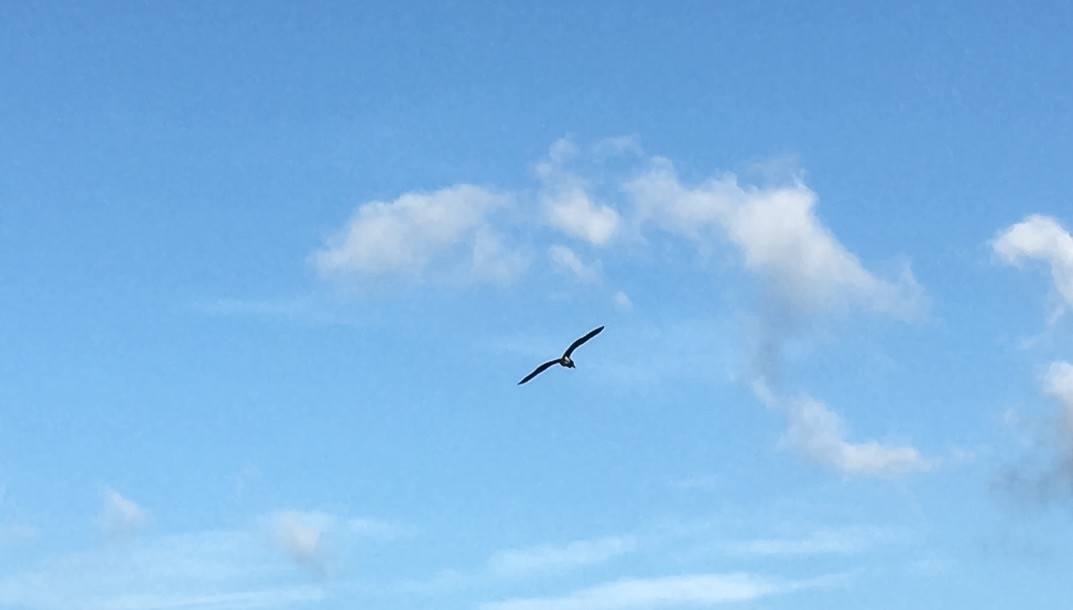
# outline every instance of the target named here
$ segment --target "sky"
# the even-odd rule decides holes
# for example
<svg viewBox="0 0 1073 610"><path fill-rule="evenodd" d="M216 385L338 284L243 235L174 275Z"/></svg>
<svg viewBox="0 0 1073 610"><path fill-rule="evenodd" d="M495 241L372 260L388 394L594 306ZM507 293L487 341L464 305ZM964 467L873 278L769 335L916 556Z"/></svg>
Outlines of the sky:
<svg viewBox="0 0 1073 610"><path fill-rule="evenodd" d="M474 2L419 3L5 2L0 10L0 607L19 610L290 609L656 610L681 608L850 609L1058 607L1073 596L1073 208L1073 4L946 2ZM598 325L606 330L573 353L577 368L554 367L521 387L517 381Z"/></svg>

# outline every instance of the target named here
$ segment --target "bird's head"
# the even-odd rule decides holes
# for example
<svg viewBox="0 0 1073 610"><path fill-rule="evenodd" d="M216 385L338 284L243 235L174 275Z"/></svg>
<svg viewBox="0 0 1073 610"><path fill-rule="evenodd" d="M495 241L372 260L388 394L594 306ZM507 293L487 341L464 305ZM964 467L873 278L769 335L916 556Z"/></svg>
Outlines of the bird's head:
<svg viewBox="0 0 1073 610"><path fill-rule="evenodd" d="M564 356L562 359L561 364L566 367L569 368L575 368L575 367L574 363L571 358Z"/></svg>

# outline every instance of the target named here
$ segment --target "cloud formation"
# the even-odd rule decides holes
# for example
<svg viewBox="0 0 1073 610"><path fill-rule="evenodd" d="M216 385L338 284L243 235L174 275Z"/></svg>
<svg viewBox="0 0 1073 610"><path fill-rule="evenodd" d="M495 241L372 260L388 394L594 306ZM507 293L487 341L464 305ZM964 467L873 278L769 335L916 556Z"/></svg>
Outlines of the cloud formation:
<svg viewBox="0 0 1073 610"><path fill-rule="evenodd" d="M132 534L148 525L152 520L151 514L135 502L109 487L104 492L104 506L98 518L98 524L105 533L110 536L124 536Z"/></svg>
<svg viewBox="0 0 1073 610"><path fill-rule="evenodd" d="M1009 467L997 476L994 483L1000 489L1020 500L1039 505L1066 502L1073 499L1073 364L1065 361L1055 361L1050 364L1041 381L1041 389L1044 394L1057 400L1060 405L1060 410L1046 418L1041 429L1030 430L1029 442L1036 453L1034 462Z"/></svg>
<svg viewBox="0 0 1073 610"><path fill-rule="evenodd" d="M742 185L734 174L727 173L690 185L681 182L670 160L645 155L634 138L609 138L583 150L567 138L556 141L534 171L540 184L536 200L546 223L564 235L601 249L612 245L625 226L638 233L654 227L704 246L727 242L739 251L743 268L763 280L778 298L795 308L810 313L853 306L908 317L921 305L922 291L907 266L897 278L883 278L869 271L854 254L841 244L816 215L817 195L799 179L777 186ZM347 225L312 256L316 268L324 275L353 275L368 277L403 274L427 279L449 275L475 281L508 282L525 268L523 258L506 245L509 236L499 211L528 199L524 192L513 193L461 183L429 193L410 192L392 201L375 201L360 205ZM582 264L576 252L560 244L548 245L551 263L589 282L601 261ZM612 164L625 159L625 168ZM598 197L615 203L598 203Z"/></svg>
<svg viewBox="0 0 1073 610"><path fill-rule="evenodd" d="M635 542L632 537L609 537L593 540L582 540L559 546L547 545L536 547L504 551L491 556L488 565L489 570L497 575L508 576L520 576L541 573L551 573L601 563L634 550Z"/></svg>
<svg viewBox="0 0 1073 610"><path fill-rule="evenodd" d="M1023 464L1008 467L995 478L995 486L1017 498L1039 504L1069 500L1073 495L1073 365L1064 361L1053 361L1041 379L1041 391L1059 402L1061 407L1058 413L1047 420L1045 432L1031 431L1030 435L1039 461L1033 465ZM990 242L993 251L1004 264L1020 267L1032 261L1045 263L1049 268L1054 286L1066 307L1073 307L1073 238L1057 219L1048 215L1032 214L1021 221L998 232Z"/></svg>
<svg viewBox="0 0 1073 610"><path fill-rule="evenodd" d="M820 530L802 538L789 539L785 538L764 538L727 544L728 550L751 555L768 556L840 555L856 554L862 552L879 540L887 537L887 533L871 528L844 528Z"/></svg>
<svg viewBox="0 0 1073 610"><path fill-rule="evenodd" d="M389 524L367 518L345 518L317 511L282 510L267 517L267 525L273 541L295 564L316 571L321 571L337 547L347 538L393 538L399 533L397 528Z"/></svg>
<svg viewBox="0 0 1073 610"><path fill-rule="evenodd" d="M510 549L493 553L480 569L468 572L454 569L442 570L430 579L406 582L406 590L427 593L478 587L546 576L557 576L607 562L634 551L636 542L633 536L615 536L588 540L578 540L563 544L548 544L525 548Z"/></svg>
<svg viewBox="0 0 1073 610"><path fill-rule="evenodd" d="M667 231L698 241L723 237L740 251L744 268L768 281L777 295L799 309L810 312L857 304L876 311L904 316L913 312L920 305L921 291L907 267L896 280L883 279L866 270L857 257L845 248L815 214L817 195L799 180L788 186L762 187L740 185L733 173L711 179L691 188L681 183L671 161L655 157L645 172L624 186L634 201L638 220L643 224L653 224Z"/></svg>
<svg viewBox="0 0 1073 610"><path fill-rule="evenodd" d="M992 248L1002 261L1009 265L1020 266L1027 261L1037 261L1045 263L1049 266L1055 287L1067 306L1073 306L1073 236L1053 217L1041 215L1030 215L1021 222L1002 230L991 242Z"/></svg>
<svg viewBox="0 0 1073 610"><path fill-rule="evenodd" d="M650 609L708 605L748 601L790 591L795 585L782 583L751 574L733 573L729 574L709 574L620 580L554 597L517 598L481 605L482 610L607 610Z"/></svg>
<svg viewBox="0 0 1073 610"><path fill-rule="evenodd" d="M743 184L734 173L726 173L688 184L682 181L670 159L645 155L634 138L605 139L584 150L566 138L556 141L534 169L540 185L535 203L547 225L606 257L615 255L614 245L644 246L653 231L692 243L699 250L730 246L742 266L762 287L750 382L764 389L763 401L779 407L791 424L784 442L819 463L852 475L881 475L927 469L928 462L913 447L848 442L841 417L816 401L790 402L777 397L783 347L788 338L801 333L812 318L860 310L909 319L923 307L924 294L907 264L891 278L872 272L821 220L816 212L819 198L799 177L766 185ZM507 232L496 224L495 211L527 198L466 184L426 194L409 193L391 202L372 202L361 206L348 224L315 259L322 273L352 272L367 276L395 273L434 275L448 269L470 277L508 281L522 270L517 258L505 245ZM549 265L573 280L587 284L603 283L603 266L600 258L582 258L574 248L556 242L546 246ZM621 289L608 296L620 309L629 310L632 303ZM616 239L627 232L631 239Z"/></svg>
<svg viewBox="0 0 1073 610"><path fill-rule="evenodd" d="M1045 376L1043 385L1045 393L1056 398L1061 401L1065 409L1065 417L1069 420L1067 424L1073 424L1073 364L1063 361L1056 361L1051 363Z"/></svg>
<svg viewBox="0 0 1073 610"><path fill-rule="evenodd" d="M855 443L847 440L848 431L841 417L818 401L806 397L788 407L790 425L781 442L797 450L810 460L848 475L885 476L928 470L932 465L931 461L922 457L917 449L910 446L885 445L874 441Z"/></svg>
<svg viewBox="0 0 1073 610"><path fill-rule="evenodd" d="M568 247L558 244L554 244L547 249L549 258L557 268L565 272L570 276L583 283L597 283L600 278L599 263L588 264L582 261L576 253Z"/></svg>
<svg viewBox="0 0 1073 610"><path fill-rule="evenodd" d="M319 564L324 550L324 535L331 521L329 517L320 513L306 513L298 511L285 511L275 515L272 520L272 530L273 538L278 547L286 553L295 563L305 566L311 566Z"/></svg>
<svg viewBox="0 0 1073 610"><path fill-rule="evenodd" d="M577 174L566 170L565 164L579 154L577 146L565 139L561 139L552 145L547 159L536 166L536 173L542 184L540 198L548 223L569 236L585 241L594 246L606 246L616 233L620 223L620 214L613 208L604 204L597 204L590 193L587 181Z"/></svg>
<svg viewBox="0 0 1073 610"><path fill-rule="evenodd" d="M896 278L884 278L868 270L856 255L843 245L816 215L818 196L799 179L771 186L742 185L734 174L724 174L693 185L683 184L670 160L654 157L642 173L625 184L623 189L633 199L636 223L641 228L652 226L703 245L722 242L733 246L740 255L743 268L763 283L766 302L760 307L752 357L752 383L759 399L787 415L790 426L782 442L822 465L850 475L879 476L925 470L931 465L911 446L887 446L874 441L859 443L849 442L842 417L814 399L788 401L777 396L782 364L782 349L788 338L801 332L811 317L860 309L909 319L923 307L924 293L907 265Z"/></svg>
<svg viewBox="0 0 1073 610"><path fill-rule="evenodd" d="M507 195L474 185L461 184L429 193L407 193L390 202L374 201L361 205L344 228L329 240L326 247L314 253L313 262L320 273L326 275L351 275L374 277L392 274L404 274L426 279L458 278L472 281L507 282L524 266L521 257L507 248L489 220L493 213L509 204L511 198Z"/></svg>
<svg viewBox="0 0 1073 610"><path fill-rule="evenodd" d="M600 246L606 245L614 235L619 222L619 214L607 205L597 205L583 190L571 190L552 197L546 197L545 203L550 224L567 234L586 241L593 245Z"/></svg>
<svg viewBox="0 0 1073 610"><path fill-rule="evenodd" d="M1056 428L1058 451L1056 469L1068 489L1073 493L1073 364L1063 361L1057 361L1050 364L1044 379L1044 392L1056 399L1061 403L1061 410L1057 417L1058 421Z"/></svg>
<svg viewBox="0 0 1073 610"><path fill-rule="evenodd" d="M0 607L34 610L65 610L72 608L91 610L159 610L234 608L248 609L290 607L322 600L326 597L325 589L289 578L267 557L261 539L251 532L236 530L217 530L162 536L141 536L123 545L108 545L84 551L53 556L0 576Z"/></svg>

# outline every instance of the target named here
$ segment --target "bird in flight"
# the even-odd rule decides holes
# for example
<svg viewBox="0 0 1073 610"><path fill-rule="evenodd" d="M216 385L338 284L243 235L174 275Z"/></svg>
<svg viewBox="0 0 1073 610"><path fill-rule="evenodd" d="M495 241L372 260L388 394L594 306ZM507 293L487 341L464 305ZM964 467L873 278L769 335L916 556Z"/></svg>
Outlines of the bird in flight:
<svg viewBox="0 0 1073 610"><path fill-rule="evenodd" d="M524 384L553 365L558 364L564 367L571 368L575 368L574 362L571 358L571 354L580 346L601 332L605 326L600 326L573 342L564 353L562 357L543 363L519 382L518 385Z"/></svg>

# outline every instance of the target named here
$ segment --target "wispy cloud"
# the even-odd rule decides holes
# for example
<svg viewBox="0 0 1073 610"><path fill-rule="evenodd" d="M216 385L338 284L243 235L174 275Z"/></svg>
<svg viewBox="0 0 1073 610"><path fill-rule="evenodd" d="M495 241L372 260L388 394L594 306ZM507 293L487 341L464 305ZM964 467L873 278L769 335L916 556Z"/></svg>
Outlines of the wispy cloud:
<svg viewBox="0 0 1073 610"><path fill-rule="evenodd" d="M152 522L152 516L148 511L132 500L122 495L113 489L109 488L104 490L104 505L98 518L98 525L108 536L124 536L129 535L143 528Z"/></svg>
<svg viewBox="0 0 1073 610"><path fill-rule="evenodd" d="M924 306L924 294L907 264L894 278L884 278L868 270L856 255L846 248L816 215L818 196L797 177L772 186L742 185L736 176L728 173L691 185L683 184L669 159L651 158L647 169L624 186L634 201L639 226L652 225L702 245L724 241L735 247L741 256L742 267L763 282L765 302L759 309L752 350L752 384L762 402L785 413L790 423L783 442L818 463L851 475L886 475L927 469L930 464L914 447L849 442L843 418L814 399L791 401L778 397L784 344L789 338L802 332L813 317L861 309L903 318L915 316Z"/></svg>
<svg viewBox="0 0 1073 610"><path fill-rule="evenodd" d="M637 222L642 226L657 226L672 234L692 240L700 246L729 242L740 253L742 267L761 281L766 301L759 307L752 359L754 373L770 386L779 384L783 345L789 338L802 332L809 320L819 315L863 309L904 318L914 316L924 307L924 293L907 265L896 278L883 278L865 268L860 259L844 246L816 215L817 195L797 178L772 186L742 185L734 174L724 174L693 185L683 184L669 159L651 158L647 169L623 187L633 200Z"/></svg>
<svg viewBox="0 0 1073 610"><path fill-rule="evenodd" d="M96 610L247 608L273 608L323 599L325 593L322 587L296 583L288 586L284 567L273 563L259 536L252 532L231 530L140 537L119 545L112 544L86 551L55 556L34 567L0 576L0 606L44 610L65 610L69 608Z"/></svg>
<svg viewBox="0 0 1073 610"><path fill-rule="evenodd" d="M993 481L995 487L1016 498L1034 504L1046 504L1066 501L1073 496L1073 365L1064 361L1053 361L1041 378L1041 391L1061 403L1060 412L1046 419L1045 432L1034 430L1027 431L1035 464L1027 462L1006 467ZM990 242L993 251L1003 263L1019 267L1030 261L1042 262L1049 267L1054 287L1067 308L1073 306L1073 237L1055 217L1033 213L1021 221L1000 231ZM1060 305L1057 315L1061 315L1063 309ZM1020 420L1016 416L1007 419Z"/></svg>
<svg viewBox="0 0 1073 610"><path fill-rule="evenodd" d="M1056 361L1051 363L1043 379L1043 388L1045 393L1059 400L1063 405L1065 410L1064 415L1067 427L1073 425L1073 364L1063 361ZM1073 432L1073 429L1066 429Z"/></svg>
<svg viewBox="0 0 1073 610"><path fill-rule="evenodd" d="M1036 454L1034 463L1006 467L993 481L996 487L1020 500L1039 505L1063 502L1073 499L1073 364L1065 361L1055 361L1050 364L1041 380L1041 391L1059 402L1060 410L1046 418L1046 423L1040 429L1027 431L1029 446Z"/></svg>
<svg viewBox="0 0 1073 610"><path fill-rule="evenodd" d="M536 173L542 184L540 198L548 222L557 229L570 236L587 242L595 246L603 246L609 243L616 233L620 223L620 215L615 209L605 204L596 203L589 191L587 181L579 175L566 169L566 163L579 154L579 148L569 140L561 139L552 145L547 159L536 166Z"/></svg>
<svg viewBox="0 0 1073 610"><path fill-rule="evenodd" d="M848 475L871 475L886 476L926 470L932 467L932 461L924 458L916 448L906 445L887 445L872 441L856 443L847 440L848 433L841 417L818 401L807 397L788 405L790 426L782 441L784 445L799 451L810 460Z"/></svg>
<svg viewBox="0 0 1073 610"><path fill-rule="evenodd" d="M350 221L320 250L314 253L313 261L318 271L325 275L371 277L396 274L403 274L428 280L457 279L482 282L505 282L510 280L525 266L522 258L508 248L490 222L490 215L511 203L510 195L468 184L460 184L429 193L407 193L392 201L374 201L359 206Z"/></svg>
<svg viewBox="0 0 1073 610"><path fill-rule="evenodd" d="M763 538L727 543L726 548L731 552L751 555L768 556L844 555L851 555L863 552L878 542L889 537L889 533L872 528L845 528L841 529L827 529L814 532L806 536L797 538Z"/></svg>
<svg viewBox="0 0 1073 610"><path fill-rule="evenodd" d="M482 610L617 610L670 608L684 606L710 605L749 601L789 592L808 585L775 580L754 574L732 573L728 574L706 574L650 578L624 579L595 586L559 596L547 597L515 598L481 605Z"/></svg>
<svg viewBox="0 0 1073 610"><path fill-rule="evenodd" d="M323 537L328 524L326 516L319 514L302 513L297 511L286 511L273 517L272 530L274 540L278 546L290 556L292 560L301 565L315 565L320 563L324 549Z"/></svg>
<svg viewBox="0 0 1073 610"><path fill-rule="evenodd" d="M579 540L560 546L548 545L504 551L495 554L488 560L488 570L497 575L515 577L546 573L553 573L601 563L630 552L636 547L633 537L609 537L592 540Z"/></svg>
<svg viewBox="0 0 1073 610"><path fill-rule="evenodd" d="M1030 215L1022 221L1003 230L991 241L991 246L1000 259L1007 264L1019 266L1028 261L1037 261L1045 263L1049 266L1055 287L1064 300L1067 306L1073 306L1073 236L1053 217L1041 215Z"/></svg>
<svg viewBox="0 0 1073 610"><path fill-rule="evenodd" d="M548 256L555 266L577 280L584 283L597 283L600 278L599 263L588 264L582 261L574 251L568 247L554 243L548 250Z"/></svg>
<svg viewBox="0 0 1073 610"><path fill-rule="evenodd" d="M735 175L727 172L690 185L680 181L671 160L645 155L635 138L608 138L584 150L568 139L557 140L535 170L540 184L537 199L545 221L560 232L595 247L609 248L626 228L634 232L656 228L703 246L727 242L739 251L743 268L764 280L778 297L796 308L810 312L855 305L900 316L911 316L922 304L922 293L907 265L897 277L883 278L872 272L832 234L815 213L818 197L800 178L775 186L743 185ZM349 222L312 257L321 274L372 277L397 273L427 278L441 277L448 271L477 280L506 281L520 273L525 262L509 247L504 217L496 213L528 198L522 190L517 193L466 184L461 184L431 192L410 192L392 201L373 201L360 205ZM562 246L555 245L551 262L592 278ZM624 167L608 166L613 161L624 161ZM587 264L588 269L598 268L599 260Z"/></svg>
<svg viewBox="0 0 1073 610"><path fill-rule="evenodd" d="M406 581L401 584L402 589L410 592L427 593L478 587L487 587L542 577L560 576L609 562L634 551L637 541L631 536L613 536L601 538L578 540L562 544L548 544L529 547L503 550L492 554L482 565L471 570L446 569L427 579Z"/></svg>
<svg viewBox="0 0 1073 610"><path fill-rule="evenodd" d="M652 158L647 170L624 187L634 200L638 221L698 241L726 239L740 251L744 268L766 280L778 296L796 308L809 312L857 304L882 312L903 316L911 314L921 305L921 291L907 266L895 280L883 279L866 270L858 258L845 248L819 220L814 211L819 197L799 180L787 186L742 186L735 175L729 173L692 186L681 183L670 160Z"/></svg>
<svg viewBox="0 0 1073 610"><path fill-rule="evenodd" d="M762 400L779 408L790 420L785 442L819 463L853 475L882 475L928 469L929 462L913 447L849 441L841 416L816 401L789 401L778 397L783 348L787 340L804 332L812 320L859 310L908 319L924 310L926 299L908 264L887 276L873 271L823 223L817 212L819 197L799 175L772 176L768 184L747 184L730 172L687 183L680 178L671 160L645 154L635 138L614 138L584 149L567 139L557 140L535 168L540 185L537 202L547 224L606 256L616 255L615 245L643 249L655 232L693 245L699 250L730 247L742 269L762 287L756 332L752 334L750 383L764 390ZM346 228L315 256L318 267L324 273L349 272L368 276L386 273L436 274L448 259L457 271L460 255L468 253L473 277L508 279L521 269L506 244L506 232L497 224L494 212L526 197L468 184L429 193L409 193L391 202L371 202L360 207ZM547 244L548 262L563 274L584 284L603 281L603 265L600 259L585 260L575 249L559 243ZM619 292L612 299L621 310L632 306L625 293ZM655 375L648 353L639 373Z"/></svg>
<svg viewBox="0 0 1073 610"><path fill-rule="evenodd" d="M130 595L121 595L107 599L89 600L91 605L95 602L100 605L94 606L77 605L80 608L107 610L167 610L178 609L201 610L216 610L221 609L236 610L266 608L288 608L298 604L305 604L320 601L326 597L323 589L316 586L306 585L284 588L271 588L201 595L197 594L185 595L152 594Z"/></svg>
<svg viewBox="0 0 1073 610"><path fill-rule="evenodd" d="M400 528L388 523L366 518L346 518L318 511L283 510L272 514L265 520L274 544L297 564L318 572L326 568L325 563L336 551L337 547L348 539L357 538L373 538L386 539L400 536Z"/></svg>

